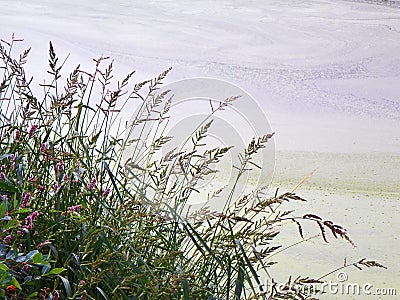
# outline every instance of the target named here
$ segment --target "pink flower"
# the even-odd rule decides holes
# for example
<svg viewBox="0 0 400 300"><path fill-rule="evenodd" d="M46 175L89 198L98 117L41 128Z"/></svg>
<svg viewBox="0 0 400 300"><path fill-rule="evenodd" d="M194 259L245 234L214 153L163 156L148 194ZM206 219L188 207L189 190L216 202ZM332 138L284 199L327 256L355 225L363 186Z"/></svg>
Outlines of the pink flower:
<svg viewBox="0 0 400 300"><path fill-rule="evenodd" d="M1 169L3 172L6 168L7 167L3 164L1 167Z"/></svg>
<svg viewBox="0 0 400 300"><path fill-rule="evenodd" d="M37 127L37 125L33 124L30 129L29 133L28 134L29 138L31 138L34 134Z"/></svg>
<svg viewBox="0 0 400 300"><path fill-rule="evenodd" d="M63 180L66 181L69 179L68 174L64 174Z"/></svg>
<svg viewBox="0 0 400 300"><path fill-rule="evenodd" d="M72 212L76 212L82 209L83 207L80 203L79 205L68 207L67 210Z"/></svg>
<svg viewBox="0 0 400 300"><path fill-rule="evenodd" d="M63 212L62 215L64 215L64 216L68 214L68 212L72 213L77 212L83 208L83 207L80 203L79 205L68 207L67 208L67 212Z"/></svg>
<svg viewBox="0 0 400 300"><path fill-rule="evenodd" d="M2 172L0 174L0 179L4 181L6 180L5 174L6 173Z"/></svg>
<svg viewBox="0 0 400 300"><path fill-rule="evenodd" d="M10 154L9 158L11 163L13 163L15 160L15 155L14 154Z"/></svg>
<svg viewBox="0 0 400 300"><path fill-rule="evenodd" d="M44 143L42 143L40 148L40 152L44 152L46 148L46 144Z"/></svg>
<svg viewBox="0 0 400 300"><path fill-rule="evenodd" d="M97 181L95 178L93 179L92 180L87 187L89 191L90 190L93 190L95 187Z"/></svg>
<svg viewBox="0 0 400 300"><path fill-rule="evenodd" d="M103 193L103 197L106 198L108 197L106 196L108 196L110 192L110 188L107 188Z"/></svg>
<svg viewBox="0 0 400 300"><path fill-rule="evenodd" d="M23 201L21 205L21 208L24 208L28 206L31 195L30 193L26 193L24 196Z"/></svg>
<svg viewBox="0 0 400 300"><path fill-rule="evenodd" d="M25 224L24 228L28 229L29 230L33 228L33 222L39 215L40 214L36 211L32 213L32 214L25 218Z"/></svg>
<svg viewBox="0 0 400 300"><path fill-rule="evenodd" d="M50 242L51 241L47 240L43 242L39 244L38 244L37 248L39 249L46 245L50 243Z"/></svg>
<svg viewBox="0 0 400 300"><path fill-rule="evenodd" d="M3 240L4 243L7 244L11 244L13 237L11 235L7 235Z"/></svg>

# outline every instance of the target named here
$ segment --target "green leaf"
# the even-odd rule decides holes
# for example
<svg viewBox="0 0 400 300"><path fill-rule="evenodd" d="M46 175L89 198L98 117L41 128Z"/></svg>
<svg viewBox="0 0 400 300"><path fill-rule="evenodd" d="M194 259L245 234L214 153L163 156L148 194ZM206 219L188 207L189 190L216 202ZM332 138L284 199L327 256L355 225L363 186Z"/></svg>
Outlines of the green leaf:
<svg viewBox="0 0 400 300"><path fill-rule="evenodd" d="M42 253L39 252L35 254L32 258L32 262L36 264L39 264L43 262L43 257Z"/></svg>
<svg viewBox="0 0 400 300"><path fill-rule="evenodd" d="M190 300L189 291L188 280L186 279L184 279L183 284L184 300Z"/></svg>
<svg viewBox="0 0 400 300"><path fill-rule="evenodd" d="M37 250L33 250L31 251L27 254L26 254L25 258L25 262L31 261L34 256L40 252Z"/></svg>
<svg viewBox="0 0 400 300"><path fill-rule="evenodd" d="M11 285L13 285L20 290L22 290L22 289L18 281L13 277L12 278L10 282Z"/></svg>
<svg viewBox="0 0 400 300"><path fill-rule="evenodd" d="M47 276L53 275L57 275L65 271L67 269L63 268L55 268L51 270L49 270L51 271L45 274Z"/></svg>
<svg viewBox="0 0 400 300"><path fill-rule="evenodd" d="M17 193L19 190L18 189L8 182L0 182L0 192L6 192Z"/></svg>
<svg viewBox="0 0 400 300"><path fill-rule="evenodd" d="M105 300L108 300L108 298L105 293L100 287L96 287L97 290L102 296Z"/></svg>
<svg viewBox="0 0 400 300"><path fill-rule="evenodd" d="M69 282L66 278L59 275L59 277L62 281L66 292L67 297L72 297L72 290Z"/></svg>
<svg viewBox="0 0 400 300"><path fill-rule="evenodd" d="M35 293L30 294L27 299L28 300L33 298L37 296L38 294L38 292L33 292Z"/></svg>
<svg viewBox="0 0 400 300"><path fill-rule="evenodd" d="M22 214L28 212L30 212L30 209L28 208L22 208L24 209L19 209L13 212L10 212L11 215L18 214Z"/></svg>
<svg viewBox="0 0 400 300"><path fill-rule="evenodd" d="M0 205L0 218L3 218L5 214L6 210L5 205L6 204L2 203Z"/></svg>
<svg viewBox="0 0 400 300"><path fill-rule="evenodd" d="M101 131L100 131L92 137L89 143L91 145L92 145L97 142L98 139L101 133Z"/></svg>
<svg viewBox="0 0 400 300"><path fill-rule="evenodd" d="M7 222L8 223L4 226L4 230L8 230L15 227L17 222L17 219L12 219L11 221Z"/></svg>

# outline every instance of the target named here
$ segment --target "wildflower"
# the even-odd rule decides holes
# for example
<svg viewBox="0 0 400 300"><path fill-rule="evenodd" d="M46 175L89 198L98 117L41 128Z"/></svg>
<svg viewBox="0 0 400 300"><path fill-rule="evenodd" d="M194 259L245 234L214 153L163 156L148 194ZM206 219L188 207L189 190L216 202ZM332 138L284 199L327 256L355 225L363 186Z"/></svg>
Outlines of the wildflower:
<svg viewBox="0 0 400 300"><path fill-rule="evenodd" d="M20 130L17 129L15 132L15 140L19 140L20 136Z"/></svg>
<svg viewBox="0 0 400 300"><path fill-rule="evenodd" d="M57 165L57 169L60 173L64 168L64 164L63 161L60 161Z"/></svg>
<svg viewBox="0 0 400 300"><path fill-rule="evenodd" d="M25 223L24 228L28 229L29 230L33 228L33 222L39 215L38 211L33 212L32 214L25 218Z"/></svg>
<svg viewBox="0 0 400 300"><path fill-rule="evenodd" d="M10 291L14 292L16 291L16 287L14 285L10 285L6 287L6 289L7 291L12 290Z"/></svg>
<svg viewBox="0 0 400 300"><path fill-rule="evenodd" d="M13 237L11 235L7 235L3 240L4 243L7 244L11 244Z"/></svg>
<svg viewBox="0 0 400 300"><path fill-rule="evenodd" d="M41 185L38 187L39 190L43 192L45 190L45 186Z"/></svg>
<svg viewBox="0 0 400 300"><path fill-rule="evenodd" d="M57 290L56 289L53 293L53 299L55 300L59 300L60 296Z"/></svg>
<svg viewBox="0 0 400 300"><path fill-rule="evenodd" d="M42 143L40 148L40 152L44 152L46 149L46 144L44 143Z"/></svg>
<svg viewBox="0 0 400 300"><path fill-rule="evenodd" d="M80 203L79 205L73 206L66 208L69 210L67 211L76 212L82 209L83 207Z"/></svg>
<svg viewBox="0 0 400 300"><path fill-rule="evenodd" d="M21 205L21 208L24 208L28 206L31 195L30 193L26 193L24 196L23 201Z"/></svg>
<svg viewBox="0 0 400 300"><path fill-rule="evenodd" d="M11 163L13 163L15 160L15 154L10 154L9 158Z"/></svg>
<svg viewBox="0 0 400 300"><path fill-rule="evenodd" d="M56 182L53 187L54 191L57 191L59 187L59 186Z"/></svg>
<svg viewBox="0 0 400 300"><path fill-rule="evenodd" d="M27 180L31 183L35 183L37 179L36 177L31 177L31 178Z"/></svg>
<svg viewBox="0 0 400 300"><path fill-rule="evenodd" d="M97 181L95 178L93 179L92 180L87 187L89 191L90 190L93 190L95 187Z"/></svg>
<svg viewBox="0 0 400 300"><path fill-rule="evenodd" d="M24 264L22 268L22 271L26 271L24 272L28 271L29 267L29 265L28 264Z"/></svg>
<svg viewBox="0 0 400 300"><path fill-rule="evenodd" d="M33 124L35 125L32 125L28 134L29 138L31 138L34 134L37 127L37 125Z"/></svg>
<svg viewBox="0 0 400 300"><path fill-rule="evenodd" d="M103 193L103 197L106 198L108 197L106 196L108 196L110 192L110 188L107 188Z"/></svg>
<svg viewBox="0 0 400 300"><path fill-rule="evenodd" d="M84 207L80 204L78 205L67 207L67 212L63 212L62 215L64 215L64 216L68 214L68 212L75 213L73 212L77 212L83 208Z"/></svg>
<svg viewBox="0 0 400 300"><path fill-rule="evenodd" d="M5 174L6 173L2 172L0 174L0 179L4 181L6 180Z"/></svg>
<svg viewBox="0 0 400 300"><path fill-rule="evenodd" d="M11 167L12 170L16 169L15 168L15 163L13 162L10 167Z"/></svg>
<svg viewBox="0 0 400 300"><path fill-rule="evenodd" d="M48 240L45 241L37 245L38 250L39 249L46 245L50 243L50 241Z"/></svg>
<svg viewBox="0 0 400 300"><path fill-rule="evenodd" d="M68 174L64 174L63 180L66 181L69 179Z"/></svg>
<svg viewBox="0 0 400 300"><path fill-rule="evenodd" d="M7 167L3 164L1 167L1 169L3 172L6 168Z"/></svg>

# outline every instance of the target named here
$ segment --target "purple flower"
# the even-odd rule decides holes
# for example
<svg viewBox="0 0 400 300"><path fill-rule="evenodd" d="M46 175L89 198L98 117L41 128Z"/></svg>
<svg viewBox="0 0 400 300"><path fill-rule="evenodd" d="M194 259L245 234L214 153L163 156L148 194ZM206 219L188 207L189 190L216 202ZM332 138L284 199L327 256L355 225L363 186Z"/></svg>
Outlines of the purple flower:
<svg viewBox="0 0 400 300"><path fill-rule="evenodd" d="M44 152L46 148L46 144L44 143L42 143L40 148L40 152Z"/></svg>
<svg viewBox="0 0 400 300"><path fill-rule="evenodd" d="M55 300L59 300L60 296L57 290L56 289L53 293L53 299Z"/></svg>
<svg viewBox="0 0 400 300"><path fill-rule="evenodd" d="M18 140L19 140L20 134L20 130L17 129L15 132L15 139Z"/></svg>
<svg viewBox="0 0 400 300"><path fill-rule="evenodd" d="M6 168L7 167L3 164L1 167L1 169L3 172Z"/></svg>
<svg viewBox="0 0 400 300"><path fill-rule="evenodd" d="M63 161L60 161L57 165L57 169L60 173L64 168L64 164Z"/></svg>
<svg viewBox="0 0 400 300"><path fill-rule="evenodd" d="M0 174L0 179L4 181L6 180L5 174L6 173L2 172Z"/></svg>
<svg viewBox="0 0 400 300"><path fill-rule="evenodd" d="M37 127L37 125L33 124L30 129L29 133L28 134L29 138L31 138L34 134Z"/></svg>
<svg viewBox="0 0 400 300"><path fill-rule="evenodd" d="M28 264L24 264L22 268L22 271L26 271L24 272L28 271L29 267L29 265Z"/></svg>
<svg viewBox="0 0 400 300"><path fill-rule="evenodd" d="M13 163L15 160L15 154L10 154L9 158L11 163Z"/></svg>
<svg viewBox="0 0 400 300"><path fill-rule="evenodd" d="M93 179L92 180L87 187L89 191L90 190L93 190L96 184L97 180L95 178Z"/></svg>
<svg viewBox="0 0 400 300"><path fill-rule="evenodd" d="M21 208L24 208L28 206L31 195L30 193L26 193L24 196L23 201L21 205Z"/></svg>

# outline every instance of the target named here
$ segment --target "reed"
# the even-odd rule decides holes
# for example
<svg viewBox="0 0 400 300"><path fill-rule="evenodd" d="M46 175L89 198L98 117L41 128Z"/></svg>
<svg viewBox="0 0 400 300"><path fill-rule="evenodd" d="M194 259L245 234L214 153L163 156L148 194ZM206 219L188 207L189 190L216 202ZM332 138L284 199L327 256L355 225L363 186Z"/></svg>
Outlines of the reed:
<svg viewBox="0 0 400 300"><path fill-rule="evenodd" d="M306 201L293 192L269 195L264 188L258 188L249 194L237 196L234 189L228 193L227 205L222 211L210 211L206 208L185 218L181 218L182 211L200 179L213 172L212 168L230 148L211 148L204 151L199 148L213 122L207 122L194 130L187 143L193 143L191 151L175 150L159 156L170 137L164 136L162 128L170 110L171 100L169 92L158 93L159 88L170 69L153 79L138 83L132 83L134 71L118 82L113 78L113 62L104 56L94 60L94 71L88 72L77 66L63 84L62 65L51 43L49 50L49 82L42 84L43 95L34 95L24 69L30 49L15 56L12 49L17 41L14 36L10 42L2 40L0 44L0 65L2 72L0 87L0 166L0 192L2 200L0 206L0 296L6 299L257 299L302 299L309 296L293 290L281 291L265 290L261 282L272 264L274 254L293 245L277 245L273 239L279 234L279 226L298 226L300 236L305 241L310 238L303 236L302 222L313 222L319 228L321 239L328 242L328 235L353 243L344 228L313 214L295 216L293 211L281 211L282 202ZM252 140L241 156L237 172L237 180L257 166L252 157L269 142L273 132ZM140 106L133 121L127 125L121 122L120 112L132 103ZM234 96L213 107L212 114L235 102ZM353 266L383 266L373 261L361 260ZM320 281L324 278L314 279L297 279L298 284ZM128 146L132 150L130 158L125 161L123 155ZM135 140L125 138L132 131L140 133ZM145 130L146 126L158 129L150 132ZM209 197L220 197L220 190Z"/></svg>

